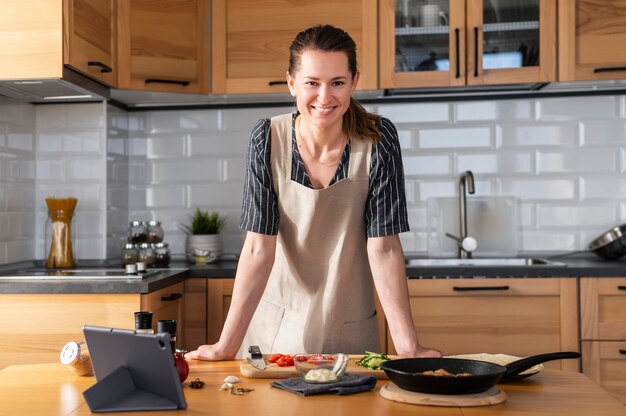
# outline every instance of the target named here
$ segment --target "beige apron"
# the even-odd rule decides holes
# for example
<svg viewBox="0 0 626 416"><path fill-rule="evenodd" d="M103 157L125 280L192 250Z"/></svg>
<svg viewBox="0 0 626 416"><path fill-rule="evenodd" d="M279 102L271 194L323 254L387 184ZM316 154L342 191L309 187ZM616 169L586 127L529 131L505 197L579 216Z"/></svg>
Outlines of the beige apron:
<svg viewBox="0 0 626 416"><path fill-rule="evenodd" d="M365 140L352 140L348 172L348 177L324 189L312 189L291 180L292 154L292 114L286 114L272 118L271 131L271 157L275 191L278 195L280 218L275 261L267 286L250 325L240 352L246 352L249 345L258 345L263 353L362 353L366 351L380 351L372 279L366 251L365 208L368 193L371 144Z"/></svg>

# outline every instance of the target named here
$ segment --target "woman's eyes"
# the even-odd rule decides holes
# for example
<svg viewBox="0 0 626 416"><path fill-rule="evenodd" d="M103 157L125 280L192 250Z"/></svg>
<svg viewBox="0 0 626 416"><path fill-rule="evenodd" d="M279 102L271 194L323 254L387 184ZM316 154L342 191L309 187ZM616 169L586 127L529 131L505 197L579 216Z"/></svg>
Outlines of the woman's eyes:
<svg viewBox="0 0 626 416"><path fill-rule="evenodd" d="M331 86L342 86L346 84L346 82L344 81L333 81L331 84ZM319 86L320 84L319 82L313 81L307 81L306 80L305 85L314 86Z"/></svg>

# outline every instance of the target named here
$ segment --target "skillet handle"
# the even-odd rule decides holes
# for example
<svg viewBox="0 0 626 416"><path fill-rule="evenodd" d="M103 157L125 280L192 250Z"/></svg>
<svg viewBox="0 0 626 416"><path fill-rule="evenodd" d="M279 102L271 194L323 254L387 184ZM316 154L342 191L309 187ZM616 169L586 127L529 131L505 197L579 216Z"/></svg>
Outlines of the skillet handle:
<svg viewBox="0 0 626 416"><path fill-rule="evenodd" d="M538 364L553 360L570 359L577 359L581 357L581 354L577 352L554 352L550 353L547 353L530 356L513 362L506 365L506 371L501 380L505 380L522 372Z"/></svg>

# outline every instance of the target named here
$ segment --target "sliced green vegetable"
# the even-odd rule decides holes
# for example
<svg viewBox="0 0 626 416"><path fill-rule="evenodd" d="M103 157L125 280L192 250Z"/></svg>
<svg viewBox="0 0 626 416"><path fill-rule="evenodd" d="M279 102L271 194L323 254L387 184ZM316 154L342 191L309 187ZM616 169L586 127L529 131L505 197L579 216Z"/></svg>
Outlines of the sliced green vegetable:
<svg viewBox="0 0 626 416"><path fill-rule="evenodd" d="M364 356L360 359L354 362L358 365L366 368L375 370L380 369L380 366L385 362L391 359L385 354L367 351L366 351Z"/></svg>

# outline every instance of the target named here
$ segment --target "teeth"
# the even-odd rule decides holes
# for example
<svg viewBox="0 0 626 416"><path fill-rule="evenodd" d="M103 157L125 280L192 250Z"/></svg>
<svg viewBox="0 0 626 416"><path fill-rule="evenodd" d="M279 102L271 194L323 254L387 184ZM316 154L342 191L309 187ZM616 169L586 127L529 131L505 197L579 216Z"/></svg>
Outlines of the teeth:
<svg viewBox="0 0 626 416"><path fill-rule="evenodd" d="M321 112L325 112L325 113L329 112L334 108L332 107L323 108L319 107L314 107L317 111Z"/></svg>

